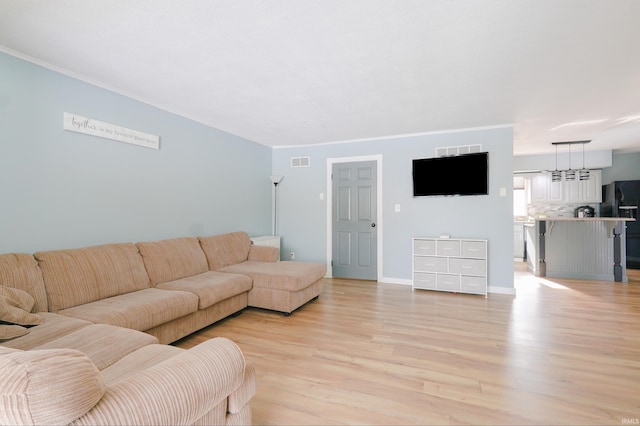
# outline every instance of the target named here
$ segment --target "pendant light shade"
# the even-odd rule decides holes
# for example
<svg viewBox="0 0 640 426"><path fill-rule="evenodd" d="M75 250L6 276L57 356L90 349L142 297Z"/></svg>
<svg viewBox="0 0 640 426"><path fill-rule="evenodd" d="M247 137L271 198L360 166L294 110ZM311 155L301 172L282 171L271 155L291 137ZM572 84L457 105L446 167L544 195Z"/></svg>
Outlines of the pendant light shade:
<svg viewBox="0 0 640 426"><path fill-rule="evenodd" d="M590 179L590 171L585 169L583 169L579 171L579 180L581 181L585 181Z"/></svg>

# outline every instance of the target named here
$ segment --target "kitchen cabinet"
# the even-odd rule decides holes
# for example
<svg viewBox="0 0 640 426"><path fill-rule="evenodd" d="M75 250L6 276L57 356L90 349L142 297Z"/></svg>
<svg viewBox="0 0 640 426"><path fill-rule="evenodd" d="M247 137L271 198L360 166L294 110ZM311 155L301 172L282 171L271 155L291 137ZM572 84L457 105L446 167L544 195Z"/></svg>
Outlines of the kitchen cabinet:
<svg viewBox="0 0 640 426"><path fill-rule="evenodd" d="M577 179L573 181L564 181L565 193L565 201L571 203L600 203L602 200L602 174L601 170L590 170L590 179L581 181Z"/></svg>
<svg viewBox="0 0 640 426"><path fill-rule="evenodd" d="M600 203L602 199L601 193L602 177L602 170L590 170L590 180L580 181L576 175L576 180L570 181L563 180L558 182L553 182L551 178L551 173L547 172L533 174L531 177L531 190L530 199L532 203L542 202L551 203Z"/></svg>
<svg viewBox="0 0 640 426"><path fill-rule="evenodd" d="M531 178L531 202L563 202L564 198L564 186L562 181L558 182L552 182L551 173L545 172L534 174Z"/></svg>
<svg viewBox="0 0 640 426"><path fill-rule="evenodd" d="M548 186L545 174L540 173L532 175L530 179L531 183L531 188L530 199L532 203L541 202L547 202L547 190Z"/></svg>
<svg viewBox="0 0 640 426"><path fill-rule="evenodd" d="M524 226L522 222L514 222L514 258L524 258L525 254L524 245L525 247L525 239Z"/></svg>
<svg viewBox="0 0 640 426"><path fill-rule="evenodd" d="M598 203L602 202L602 170L591 170L591 175L589 181L582 181L582 187L583 201L588 202L594 202Z"/></svg>

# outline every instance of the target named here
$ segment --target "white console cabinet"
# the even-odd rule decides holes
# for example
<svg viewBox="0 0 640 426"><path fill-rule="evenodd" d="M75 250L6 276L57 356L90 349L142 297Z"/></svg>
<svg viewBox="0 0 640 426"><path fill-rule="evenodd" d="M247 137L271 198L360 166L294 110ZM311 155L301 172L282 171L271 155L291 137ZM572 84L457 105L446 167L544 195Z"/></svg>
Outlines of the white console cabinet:
<svg viewBox="0 0 640 426"><path fill-rule="evenodd" d="M421 238L417 237L412 239L413 247L413 289L421 289L487 295L487 240L436 238Z"/></svg>

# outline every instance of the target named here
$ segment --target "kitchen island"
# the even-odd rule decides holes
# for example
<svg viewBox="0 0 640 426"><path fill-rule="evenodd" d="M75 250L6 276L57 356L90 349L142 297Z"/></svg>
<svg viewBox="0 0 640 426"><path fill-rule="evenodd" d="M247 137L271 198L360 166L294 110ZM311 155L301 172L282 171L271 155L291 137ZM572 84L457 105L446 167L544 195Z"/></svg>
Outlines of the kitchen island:
<svg viewBox="0 0 640 426"><path fill-rule="evenodd" d="M526 234L528 269L537 276L544 277L587 279L621 282L628 282L626 271L625 250L625 222L635 220L630 218L590 217L585 218L563 217L540 217L525 226Z"/></svg>

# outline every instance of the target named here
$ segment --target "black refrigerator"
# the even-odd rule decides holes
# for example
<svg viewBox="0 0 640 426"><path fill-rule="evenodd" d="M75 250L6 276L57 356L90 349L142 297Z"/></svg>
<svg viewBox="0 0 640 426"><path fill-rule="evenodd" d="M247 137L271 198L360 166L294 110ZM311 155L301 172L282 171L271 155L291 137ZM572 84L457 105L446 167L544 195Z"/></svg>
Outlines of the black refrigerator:
<svg viewBox="0 0 640 426"><path fill-rule="evenodd" d="M602 202L600 210L600 214L604 217L624 217L637 219L635 222L625 222L626 226L626 262L627 268L634 269L640 269L640 222L638 222L638 207L640 200L640 180L630 180L628 181L615 181L602 187Z"/></svg>

